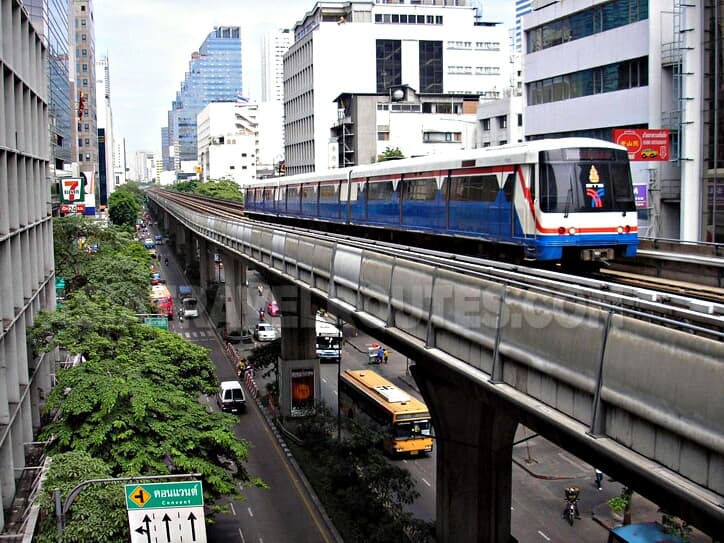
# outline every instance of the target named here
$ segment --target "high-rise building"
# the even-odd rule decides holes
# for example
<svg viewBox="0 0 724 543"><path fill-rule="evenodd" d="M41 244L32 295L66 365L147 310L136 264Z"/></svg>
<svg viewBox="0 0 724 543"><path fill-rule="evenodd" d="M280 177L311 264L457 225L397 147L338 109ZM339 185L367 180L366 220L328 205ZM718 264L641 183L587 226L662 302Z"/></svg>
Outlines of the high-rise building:
<svg viewBox="0 0 724 543"><path fill-rule="evenodd" d="M526 139L572 136L590 136L614 142L614 129L639 130L669 131L669 146L656 147L657 156L633 154L632 173L634 182L646 196L645 208L639 210L640 230L644 235L689 240L723 241L724 235L724 185L720 178L724 160L724 116L719 105L724 101L721 79L723 41L719 25L724 18L722 2L685 3L674 0L658 2L641 2L637 0L593 1L575 0L571 2L543 2L523 19L524 44L525 122Z"/></svg>
<svg viewBox="0 0 724 543"><path fill-rule="evenodd" d="M206 38L197 52L192 53L188 71L169 112L169 133L170 145L178 148L174 158L174 169L178 171L182 163L197 160L197 114L210 102L234 102L242 92L242 56L240 27L236 26L215 27Z"/></svg>
<svg viewBox="0 0 724 543"><path fill-rule="evenodd" d="M330 160L337 144L330 141L330 128L339 121L336 99L342 92L355 95L368 94L391 97L394 90L404 86L413 89L416 96L445 95L499 97L509 84L508 33L500 24L481 22L478 9L465 1L423 4L409 0L379 0L375 2L319 2L294 28L294 42L284 57L285 157L287 175L323 169L338 161Z"/></svg>
<svg viewBox="0 0 724 543"><path fill-rule="evenodd" d="M71 96L69 76L69 59L68 2L61 0L24 0L23 3L37 31L46 42L48 53L48 80L49 84L48 103L50 129L51 169L51 177L69 168L73 160L71 152Z"/></svg>
<svg viewBox="0 0 724 543"><path fill-rule="evenodd" d="M114 138L113 167L113 187L114 189L127 182L127 168L126 145L125 138L120 137L118 138Z"/></svg>
<svg viewBox="0 0 724 543"><path fill-rule="evenodd" d="M261 78L262 102L276 101L283 102L284 94L284 72L283 59L284 55L291 45L293 41L293 32L289 29L281 29L274 32L269 32L264 35L262 46L261 71Z"/></svg>
<svg viewBox="0 0 724 543"><path fill-rule="evenodd" d="M85 178L86 214L95 214L98 170L98 144L96 98L96 69L93 0L71 0L71 53L74 61L70 63L71 80L74 84L75 120L74 160L77 159L79 173Z"/></svg>
<svg viewBox="0 0 724 543"><path fill-rule="evenodd" d="M161 127L161 149L162 171L173 171L173 161L171 157L170 146L170 131L168 126Z"/></svg>
<svg viewBox="0 0 724 543"><path fill-rule="evenodd" d="M29 347L28 329L43 310L52 311L55 306L55 286L52 220L49 179L51 153L48 139L49 115L48 103L49 81L47 42L29 19L27 11L19 0L0 0L0 34L3 38L0 55L3 76L0 80L0 110L3 116L0 126L0 278L0 476L0 532L3 540L23 540L6 536L28 529L26 541L32 537L32 527L28 528L16 514L17 510L22 514L28 501L13 502L22 480L39 474L36 465L27 463L26 456L34 447L44 404L51 390L52 354L35 354Z"/></svg>
<svg viewBox="0 0 724 543"><path fill-rule="evenodd" d="M522 25L522 17L532 11L532 0L515 0L515 24L513 40L514 42L514 50L519 53L522 51L523 40Z"/></svg>
<svg viewBox="0 0 724 543"><path fill-rule="evenodd" d="M113 191L115 185L112 181L114 160L113 155L114 150L113 139L113 120L111 104L109 63L107 56L96 61L96 82L98 141L98 176L97 180L99 205L106 206L108 202L108 198Z"/></svg>

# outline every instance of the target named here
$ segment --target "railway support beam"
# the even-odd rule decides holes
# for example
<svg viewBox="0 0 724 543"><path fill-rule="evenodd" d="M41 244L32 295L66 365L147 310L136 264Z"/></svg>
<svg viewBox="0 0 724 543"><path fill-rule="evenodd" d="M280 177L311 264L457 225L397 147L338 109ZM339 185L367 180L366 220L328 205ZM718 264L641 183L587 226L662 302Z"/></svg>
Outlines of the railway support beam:
<svg viewBox="0 0 724 543"><path fill-rule="evenodd" d="M204 293L208 287L209 279L209 269L210 263L213 259L208 252L208 244L205 238L200 237L198 238L199 254L199 286Z"/></svg>
<svg viewBox="0 0 724 543"><path fill-rule="evenodd" d="M436 517L436 541L443 543L508 543L515 541L511 535L512 450L518 421L499 407L488 404L473 384L451 370L438 364L419 362L411 367L412 373L431 412L436 432L437 462Z"/></svg>
<svg viewBox="0 0 724 543"><path fill-rule="evenodd" d="M316 306L312 305L309 293L303 291L298 287L290 285L275 285L273 289L277 300L280 305L282 329L281 336L281 353L279 361L279 410L283 417L303 416L321 401L320 365L316 353Z"/></svg>
<svg viewBox="0 0 724 543"><path fill-rule="evenodd" d="M239 259L226 253L222 253L225 280L224 287L225 299L226 331L237 330L244 330L250 326L249 322L244 310L246 305L247 295L247 290L246 286L247 278L247 273L245 264Z"/></svg>

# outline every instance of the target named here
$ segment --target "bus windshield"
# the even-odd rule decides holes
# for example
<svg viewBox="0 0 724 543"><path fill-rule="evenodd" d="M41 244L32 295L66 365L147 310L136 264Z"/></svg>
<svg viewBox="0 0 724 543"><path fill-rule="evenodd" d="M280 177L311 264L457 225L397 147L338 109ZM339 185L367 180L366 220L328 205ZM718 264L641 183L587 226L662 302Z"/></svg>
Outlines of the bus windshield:
<svg viewBox="0 0 724 543"><path fill-rule="evenodd" d="M408 421L396 423L393 428L393 434L395 439L413 439L422 436L432 436L431 427L432 429L431 422L429 419L426 420Z"/></svg>
<svg viewBox="0 0 724 543"><path fill-rule="evenodd" d="M615 211L627 212L635 210L633 186L628 157L626 151L604 148L579 148L540 152L540 183L539 200L541 210L545 212L568 213Z"/></svg>

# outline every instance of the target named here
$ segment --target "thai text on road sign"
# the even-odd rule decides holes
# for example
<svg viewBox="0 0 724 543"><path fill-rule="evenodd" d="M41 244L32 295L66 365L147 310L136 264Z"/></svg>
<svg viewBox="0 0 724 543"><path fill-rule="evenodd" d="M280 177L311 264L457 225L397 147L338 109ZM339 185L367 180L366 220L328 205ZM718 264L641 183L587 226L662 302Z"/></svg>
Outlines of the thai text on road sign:
<svg viewBox="0 0 724 543"><path fill-rule="evenodd" d="M146 509L176 507L188 507L203 506L203 495L201 481L187 481L185 482L157 483L129 484L125 486L127 508L130 510L135 509Z"/></svg>

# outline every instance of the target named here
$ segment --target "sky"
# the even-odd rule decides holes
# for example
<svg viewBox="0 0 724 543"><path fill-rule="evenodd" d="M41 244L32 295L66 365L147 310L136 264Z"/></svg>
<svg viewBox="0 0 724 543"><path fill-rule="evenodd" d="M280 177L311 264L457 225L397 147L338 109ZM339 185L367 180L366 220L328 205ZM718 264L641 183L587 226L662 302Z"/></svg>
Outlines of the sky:
<svg viewBox="0 0 724 543"><path fill-rule="evenodd" d="M195 0L94 0L96 58L108 57L109 65L114 138L125 137L127 157L130 161L137 150L160 153L161 130L167 123L167 114L185 76L192 53L197 50L215 26L240 26L242 39L242 81L244 94L253 101L261 99L261 41L264 33L281 28L291 28L314 8L315 0L209 0L202 2ZM514 3L510 0L482 0L483 18L487 21L500 21L511 27L514 19Z"/></svg>

